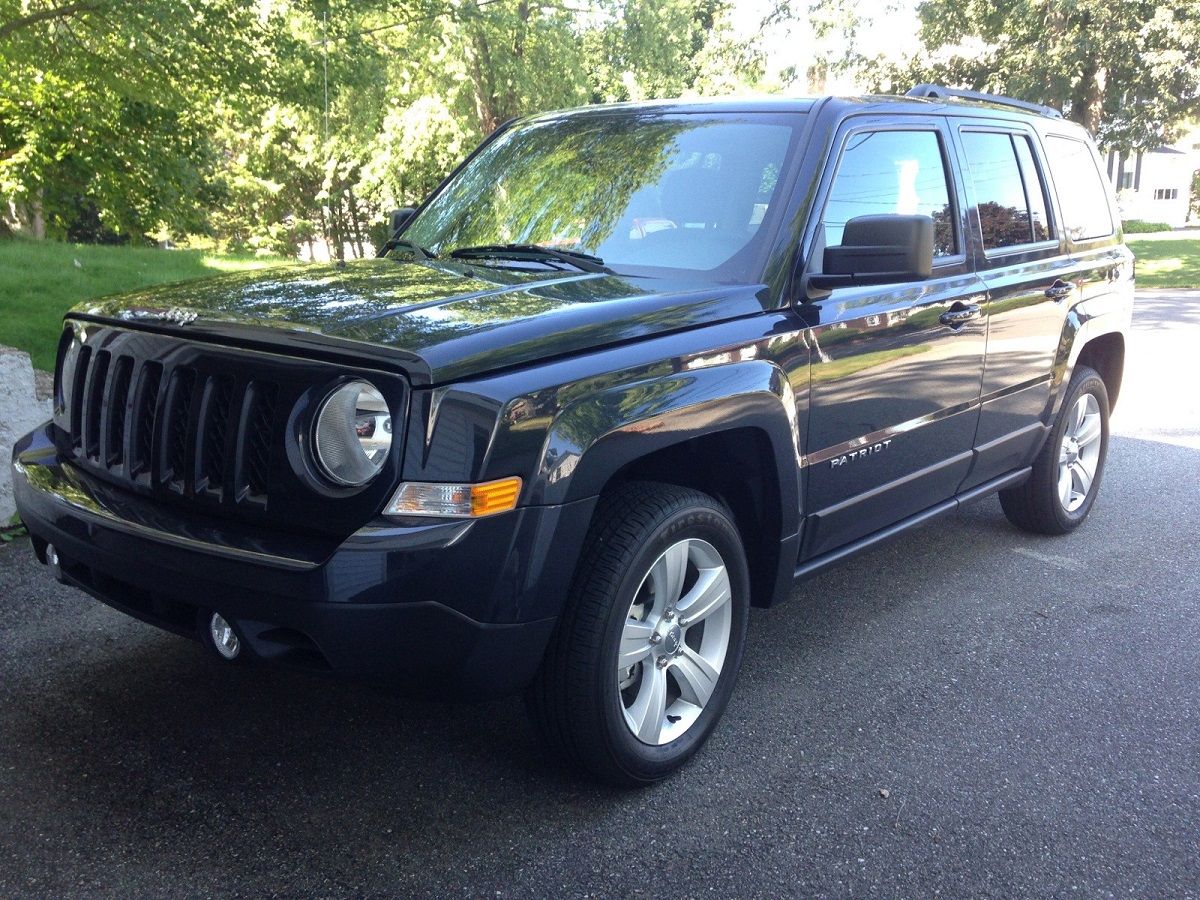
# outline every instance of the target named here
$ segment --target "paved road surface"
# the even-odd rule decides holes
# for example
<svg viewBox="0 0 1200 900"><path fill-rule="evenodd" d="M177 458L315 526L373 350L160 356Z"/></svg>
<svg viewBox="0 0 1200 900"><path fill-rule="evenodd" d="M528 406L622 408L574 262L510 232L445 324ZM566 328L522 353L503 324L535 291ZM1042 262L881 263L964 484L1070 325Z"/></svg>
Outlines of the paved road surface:
<svg viewBox="0 0 1200 900"><path fill-rule="evenodd" d="M721 729L685 773L654 789L624 794L583 785L543 760L515 701L455 707L396 700L345 684L212 664L189 642L158 633L48 579L24 541L0 549L0 896L215 896L732 897L806 895L1200 896L1200 292L1142 294L1103 492L1087 526L1068 539L1036 538L1011 529L993 498L803 586L789 605L754 613L743 678Z"/></svg>

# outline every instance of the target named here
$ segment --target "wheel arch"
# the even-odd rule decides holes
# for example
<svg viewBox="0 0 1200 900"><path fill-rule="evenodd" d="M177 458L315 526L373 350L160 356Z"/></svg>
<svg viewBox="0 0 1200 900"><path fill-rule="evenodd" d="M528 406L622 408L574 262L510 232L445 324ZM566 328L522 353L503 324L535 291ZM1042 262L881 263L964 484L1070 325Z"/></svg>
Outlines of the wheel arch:
<svg viewBox="0 0 1200 900"><path fill-rule="evenodd" d="M1076 370L1080 366L1090 367L1098 373L1104 383L1108 396L1110 412L1115 408L1123 379L1125 355L1125 344L1124 335L1119 332L1111 332L1095 337L1084 344L1071 370Z"/></svg>
<svg viewBox="0 0 1200 900"><path fill-rule="evenodd" d="M752 606L769 606L775 598L776 577L781 561L779 537L782 533L783 513L778 471L773 461L769 438L760 428L746 427L706 434L661 449L633 460L612 474L602 490L606 493L630 482L647 481L692 488L713 497L728 509L741 538L750 574Z"/></svg>
<svg viewBox="0 0 1200 900"><path fill-rule="evenodd" d="M1058 413L1071 379L1080 365L1092 368L1100 375L1109 397L1110 412L1115 407L1122 384L1125 359L1126 337L1131 326L1133 303L1132 287L1128 287L1075 305L1068 313L1059 342L1059 351L1055 361L1051 395L1045 420L1051 426Z"/></svg>
<svg viewBox="0 0 1200 900"><path fill-rule="evenodd" d="M795 400L788 381L774 364L756 360L688 372L623 386L575 401L557 417L545 441L535 494L544 502L567 502L603 494L631 481L653 481L693 488L718 499L728 508L741 535L750 568L752 604L769 606L791 582L795 559L788 559L787 548L798 534L800 515L800 457Z"/></svg>

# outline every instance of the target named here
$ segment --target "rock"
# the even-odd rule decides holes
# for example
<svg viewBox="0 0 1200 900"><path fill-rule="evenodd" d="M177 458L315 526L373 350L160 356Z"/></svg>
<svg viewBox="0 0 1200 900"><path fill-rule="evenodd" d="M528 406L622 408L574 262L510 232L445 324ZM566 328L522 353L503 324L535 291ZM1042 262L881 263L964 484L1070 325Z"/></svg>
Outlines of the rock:
<svg viewBox="0 0 1200 900"><path fill-rule="evenodd" d="M51 416L51 400L38 397L33 369L28 354L12 348L0 346L0 525L6 525L15 511L11 475L11 455L14 442Z"/></svg>
<svg viewBox="0 0 1200 900"><path fill-rule="evenodd" d="M52 372L48 372L43 370L35 369L34 372L36 397L39 401L44 400L52 400L53 396L54 382L54 376Z"/></svg>

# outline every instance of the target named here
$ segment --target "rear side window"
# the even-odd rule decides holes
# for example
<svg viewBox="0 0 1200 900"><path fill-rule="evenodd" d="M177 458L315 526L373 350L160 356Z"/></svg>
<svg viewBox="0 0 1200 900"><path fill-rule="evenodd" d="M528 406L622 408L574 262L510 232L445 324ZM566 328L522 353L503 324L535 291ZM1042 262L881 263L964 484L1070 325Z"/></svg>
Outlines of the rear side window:
<svg viewBox="0 0 1200 900"><path fill-rule="evenodd" d="M949 256L958 252L945 163L938 134L933 131L878 131L853 134L846 143L826 206L823 220L826 231L826 245L840 245L845 225L852 218L869 215L928 215L934 220L935 256Z"/></svg>
<svg viewBox="0 0 1200 900"><path fill-rule="evenodd" d="M1014 135L1013 142L1020 164L1025 191L1029 207L1034 240L1039 242L1055 237L1050 226L1047 211L1047 193L1044 179L1035 161L1029 137Z"/></svg>
<svg viewBox="0 0 1200 900"><path fill-rule="evenodd" d="M989 132L964 132L962 136L970 173L975 190L985 250L1011 247L1044 241L1050 238L1044 191L1026 136L1013 134Z"/></svg>
<svg viewBox="0 0 1200 900"><path fill-rule="evenodd" d="M1108 189L1090 147L1082 141L1060 136L1048 136L1045 145L1049 164L1061 208L1064 226L1069 237L1075 241L1108 236L1114 233L1115 229L1108 200Z"/></svg>

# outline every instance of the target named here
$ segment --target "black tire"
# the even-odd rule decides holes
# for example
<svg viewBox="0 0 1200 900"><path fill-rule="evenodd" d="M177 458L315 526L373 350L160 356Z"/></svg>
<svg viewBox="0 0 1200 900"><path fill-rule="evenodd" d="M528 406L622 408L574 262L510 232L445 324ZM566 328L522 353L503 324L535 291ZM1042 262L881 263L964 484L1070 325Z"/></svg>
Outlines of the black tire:
<svg viewBox="0 0 1200 900"><path fill-rule="evenodd" d="M1035 460L1031 477L1021 485L1000 492L1001 505L1010 523L1030 532L1054 535L1064 534L1078 527L1088 515L1096 499L1104 469L1109 436L1109 405L1106 387L1098 373L1084 365L1073 373L1061 410L1044 446ZM1091 436L1096 425L1100 433L1085 443L1077 438ZM1085 488L1080 480L1090 469L1091 477Z"/></svg>
<svg viewBox="0 0 1200 900"><path fill-rule="evenodd" d="M654 483L630 483L603 497L592 523L570 595L538 673L525 698L532 723L550 749L575 768L600 781L619 786L650 785L679 769L706 742L732 694L744 647L749 605L748 569L740 537L728 511L714 499L695 490ZM625 649L645 656L624 669L617 666L623 640ZM697 598L708 600L706 613L699 615ZM640 717L642 738L633 731Z"/></svg>

